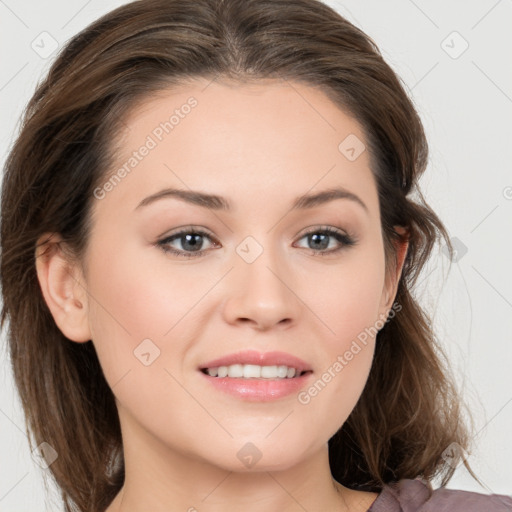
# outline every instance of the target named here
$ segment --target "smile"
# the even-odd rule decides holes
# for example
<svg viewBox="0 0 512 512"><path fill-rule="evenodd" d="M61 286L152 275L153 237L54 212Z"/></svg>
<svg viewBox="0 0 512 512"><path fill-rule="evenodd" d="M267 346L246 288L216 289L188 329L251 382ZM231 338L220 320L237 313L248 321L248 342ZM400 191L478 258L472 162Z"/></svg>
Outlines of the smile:
<svg viewBox="0 0 512 512"><path fill-rule="evenodd" d="M244 401L264 402L293 397L310 383L313 373L313 368L305 361L291 354L283 352L271 352L261 353L256 350L245 350L204 362L198 366L199 373L209 386L218 391Z"/></svg>
<svg viewBox="0 0 512 512"><path fill-rule="evenodd" d="M210 377L231 378L256 379L287 379L298 377L308 372L304 371L300 372L296 368L283 365L277 366L263 366L251 364L235 364L228 366L222 366L202 369L203 373L207 373Z"/></svg>

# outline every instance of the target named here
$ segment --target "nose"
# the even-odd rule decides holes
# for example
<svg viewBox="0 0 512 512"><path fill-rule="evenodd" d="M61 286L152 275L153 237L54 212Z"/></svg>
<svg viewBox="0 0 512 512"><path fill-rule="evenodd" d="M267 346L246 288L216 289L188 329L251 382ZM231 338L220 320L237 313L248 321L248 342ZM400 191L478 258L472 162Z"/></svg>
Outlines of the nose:
<svg viewBox="0 0 512 512"><path fill-rule="evenodd" d="M277 255L269 249L265 249L255 261L249 263L242 258L237 258L235 267L228 277L225 290L227 297L224 303L223 315L226 321L231 324L250 324L255 330L264 331L279 326L285 330L297 322L302 308L302 303L294 289L297 285L297 276L286 262L284 256L280 257L279 262Z"/></svg>

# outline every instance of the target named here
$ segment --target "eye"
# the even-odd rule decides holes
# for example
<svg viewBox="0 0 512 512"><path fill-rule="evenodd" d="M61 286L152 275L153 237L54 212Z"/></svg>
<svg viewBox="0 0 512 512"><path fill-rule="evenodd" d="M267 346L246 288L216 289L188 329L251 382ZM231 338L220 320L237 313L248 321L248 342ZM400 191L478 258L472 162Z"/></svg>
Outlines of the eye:
<svg viewBox="0 0 512 512"><path fill-rule="evenodd" d="M167 236L156 243L164 252L187 258L198 257L204 256L208 251L204 246L204 241L209 240L210 247L219 247L220 245L213 236L203 230L190 227ZM308 247L315 255L323 256L333 254L350 247L357 243L354 237L334 228L325 226L311 230L302 235L299 240L307 239Z"/></svg>
<svg viewBox="0 0 512 512"><path fill-rule="evenodd" d="M208 233L202 230L197 230L193 228L189 228L177 232L157 242L157 245L166 253L170 253L184 257L197 257L202 256L207 252L203 247L205 238L211 241L214 239ZM179 245L182 249L171 246L171 244ZM212 245L217 245L217 242L212 242Z"/></svg>
<svg viewBox="0 0 512 512"><path fill-rule="evenodd" d="M356 244L356 240L351 236L334 228L328 227L316 228L305 233L300 239L307 239L308 246L307 248L312 250L314 254L322 256L336 253L344 249L352 246Z"/></svg>

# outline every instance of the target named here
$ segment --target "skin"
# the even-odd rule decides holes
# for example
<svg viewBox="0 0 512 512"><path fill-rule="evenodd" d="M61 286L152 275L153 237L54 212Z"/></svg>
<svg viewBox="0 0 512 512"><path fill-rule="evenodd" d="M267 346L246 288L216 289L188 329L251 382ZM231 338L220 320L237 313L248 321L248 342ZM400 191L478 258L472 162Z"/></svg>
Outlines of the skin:
<svg viewBox="0 0 512 512"><path fill-rule="evenodd" d="M82 262L76 264L54 245L59 235L55 233L46 254L37 258L37 269L43 295L59 328L73 342L93 341L105 376L115 395L122 428L126 467L126 483L107 511L283 511L367 510L378 495L348 489L334 481L329 470L327 441L346 420L364 389L374 353L374 338L307 404L301 404L295 394L270 402L249 402L219 392L197 371L201 363L244 349L288 352L308 362L313 369L312 384L348 349L359 334L387 315L394 301L407 246L400 247L397 266L386 276L377 189L370 168L367 150L351 162L337 147L350 133L366 141L359 123L334 105L321 91L299 83L261 80L251 84L197 81L164 91L137 105L124 120L126 130L118 136L114 170L121 166L162 121L194 95L199 104L119 183L93 206L93 223L88 250ZM168 187L197 190L225 197L232 205L231 211L213 210L169 197L136 209L142 199ZM165 253L155 242L191 225L213 235L202 239L203 257L188 258ZM290 209L295 197L339 186L357 195L368 209L349 199L337 199L303 211ZM357 244L345 247L331 235L327 249L317 249L305 232L327 226L355 236ZM147 367L134 356L134 350L147 337L160 349L160 355ZM254 262L248 264L235 250L250 235L264 250ZM249 441L258 448L262 458L248 469L236 455ZM168 245L186 253L186 245L178 238Z"/></svg>

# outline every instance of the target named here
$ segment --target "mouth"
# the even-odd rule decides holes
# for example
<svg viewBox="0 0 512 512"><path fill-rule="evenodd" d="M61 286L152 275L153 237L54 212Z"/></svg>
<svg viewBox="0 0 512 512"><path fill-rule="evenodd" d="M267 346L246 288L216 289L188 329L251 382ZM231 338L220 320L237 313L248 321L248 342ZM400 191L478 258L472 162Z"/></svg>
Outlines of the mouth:
<svg viewBox="0 0 512 512"><path fill-rule="evenodd" d="M284 365L263 366L251 364L232 364L234 365L204 368L200 369L203 373L211 377L218 378L258 379L292 379L300 377L308 373L312 373L311 370L302 370Z"/></svg>
<svg viewBox="0 0 512 512"><path fill-rule="evenodd" d="M198 369L209 384L216 390L246 401L266 402L290 396L298 392L309 383L313 370L305 361L284 352L270 352L262 354L256 351L245 351L226 356L203 364Z"/></svg>

